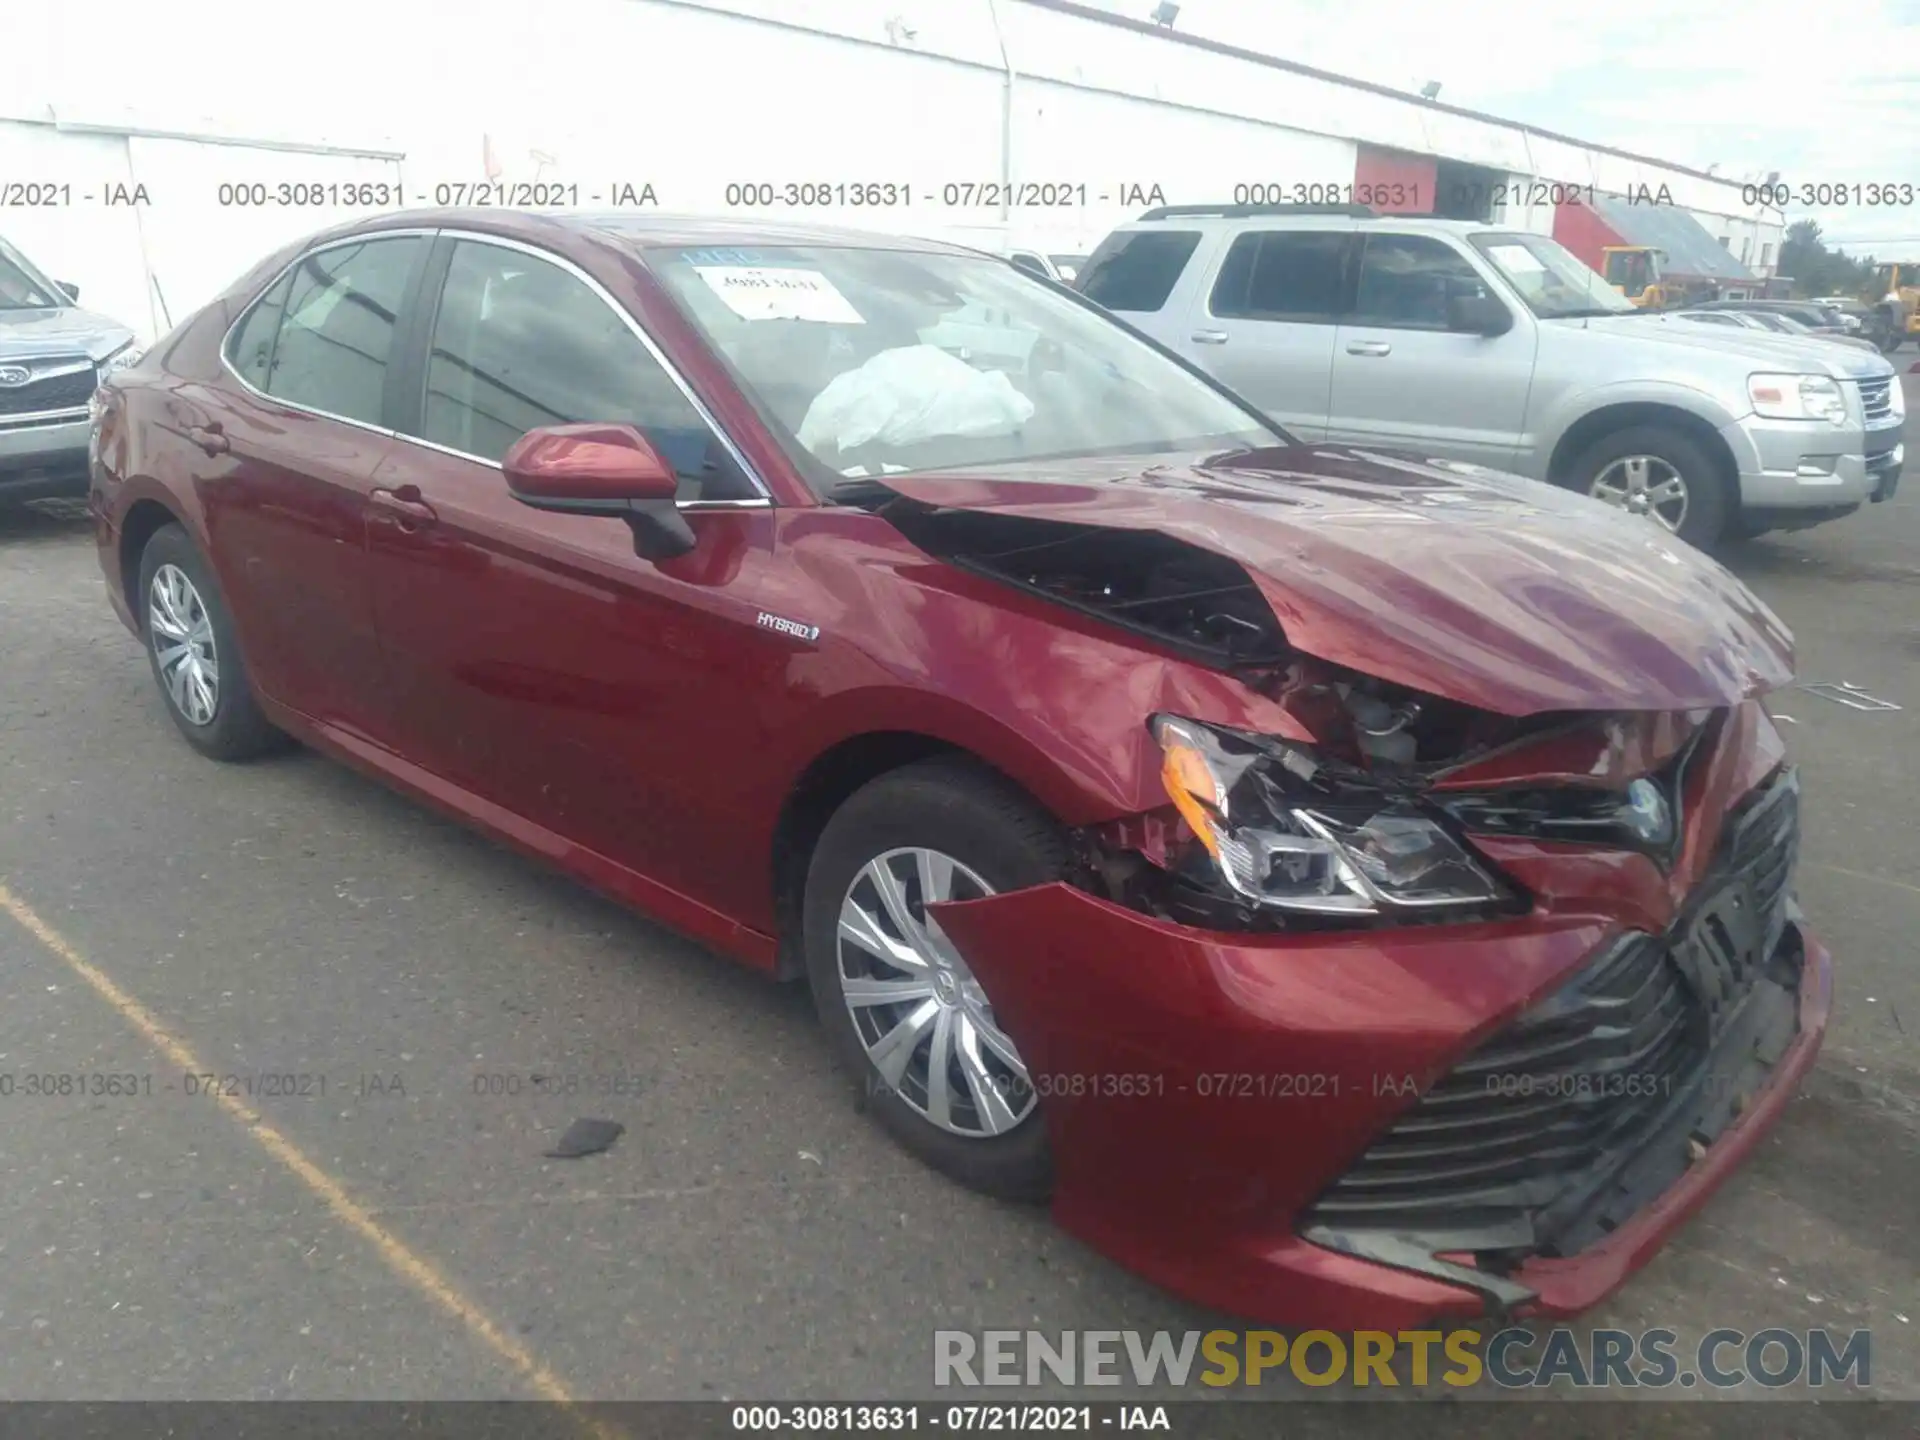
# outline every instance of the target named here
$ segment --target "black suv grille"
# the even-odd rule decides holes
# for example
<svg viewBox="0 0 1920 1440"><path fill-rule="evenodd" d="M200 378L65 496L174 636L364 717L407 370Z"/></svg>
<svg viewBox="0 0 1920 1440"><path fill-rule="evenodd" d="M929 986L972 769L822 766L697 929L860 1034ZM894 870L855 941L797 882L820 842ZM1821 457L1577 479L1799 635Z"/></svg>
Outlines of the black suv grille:
<svg viewBox="0 0 1920 1440"><path fill-rule="evenodd" d="M79 408L87 405L96 387L95 367L88 363L84 368L62 374L33 379L23 385L0 385L0 417Z"/></svg>
<svg viewBox="0 0 1920 1440"><path fill-rule="evenodd" d="M1684 1115L1680 1136L1710 1140L1738 1110L1736 1088L1708 1073L1757 1033L1741 1062L1759 1055L1768 1069L1797 1029L1798 942L1789 932L1789 884L1798 844L1798 787L1794 771L1782 770L1732 815L1712 872L1699 886L1681 919L1664 937L1630 931L1610 945L1563 987L1519 1016L1431 1088L1322 1196L1307 1218L1309 1232L1391 1232L1432 1252L1570 1254L1598 1238L1646 1199L1654 1170L1667 1177L1654 1194L1686 1167L1686 1147L1680 1145L1671 1175L1637 1160ZM1701 1119L1703 1101L1732 1107L1718 1120ZM1630 1167L1644 1172L1625 1196L1619 1176ZM1788 1006L1782 1035L1778 990Z"/></svg>

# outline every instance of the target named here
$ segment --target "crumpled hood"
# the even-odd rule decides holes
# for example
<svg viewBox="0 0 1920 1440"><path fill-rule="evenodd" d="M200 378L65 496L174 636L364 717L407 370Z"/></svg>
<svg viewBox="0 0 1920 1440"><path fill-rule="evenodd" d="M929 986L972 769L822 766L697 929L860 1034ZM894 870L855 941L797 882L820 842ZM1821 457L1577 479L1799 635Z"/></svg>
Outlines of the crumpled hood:
<svg viewBox="0 0 1920 1440"><path fill-rule="evenodd" d="M1155 531L1234 559L1252 574L1294 648L1313 657L1448 699L1511 716L1566 710L1681 710L1726 706L1790 682L1794 669L1792 637L1778 618L1729 571L1650 522L1540 483L1474 466L1346 447L1300 446L1142 466L1141 457L1026 464L955 476L888 476L885 488L923 504L1074 524Z"/></svg>
<svg viewBox="0 0 1920 1440"><path fill-rule="evenodd" d="M57 309L0 309L0 361L35 359L85 353L97 363L135 339L132 330L107 317L72 306Z"/></svg>

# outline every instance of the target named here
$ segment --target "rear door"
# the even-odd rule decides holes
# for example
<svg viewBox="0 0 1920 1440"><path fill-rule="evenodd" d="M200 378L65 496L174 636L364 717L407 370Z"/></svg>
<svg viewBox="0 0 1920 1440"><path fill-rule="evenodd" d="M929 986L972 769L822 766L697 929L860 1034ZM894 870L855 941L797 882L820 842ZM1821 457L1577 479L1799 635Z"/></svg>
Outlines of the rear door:
<svg viewBox="0 0 1920 1440"><path fill-rule="evenodd" d="M1183 274L1195 259L1203 237L1198 230L1138 229L1115 231L1102 242L1080 270L1074 284L1082 294L1166 346L1191 357L1192 351L1182 327L1186 308L1180 299L1193 285L1181 285ZM1204 265L1207 257L1201 252L1197 264Z"/></svg>
<svg viewBox="0 0 1920 1440"><path fill-rule="evenodd" d="M1335 337L1340 318L1351 304L1353 260L1358 241L1349 229L1242 231L1227 246L1211 285L1197 298L1189 318L1187 351L1193 360L1304 441L1317 442L1327 437Z"/></svg>
<svg viewBox="0 0 1920 1440"><path fill-rule="evenodd" d="M1523 435L1538 335L1529 317L1515 314L1513 327L1498 337L1454 331L1448 324L1449 298L1454 293L1495 295L1512 312L1512 306L1461 251L1437 236L1388 232L1365 235L1352 314L1333 333L1330 440L1403 449L1441 458L1511 469L1527 442Z"/></svg>
<svg viewBox="0 0 1920 1440"><path fill-rule="evenodd" d="M223 587L236 615L254 679L267 695L323 723L377 738L386 736L388 717L368 583L364 517L374 470L394 444L387 423L387 393L398 318L424 273L429 237L416 233L354 237L306 253L247 310L225 340L225 384L180 386L167 401L169 422L193 448L196 484Z"/></svg>

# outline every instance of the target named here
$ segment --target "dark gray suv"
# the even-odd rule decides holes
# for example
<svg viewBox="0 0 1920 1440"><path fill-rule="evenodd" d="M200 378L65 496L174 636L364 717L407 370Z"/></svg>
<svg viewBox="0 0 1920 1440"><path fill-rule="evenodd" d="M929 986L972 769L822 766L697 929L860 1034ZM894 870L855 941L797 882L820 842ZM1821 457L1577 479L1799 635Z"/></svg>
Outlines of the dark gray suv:
<svg viewBox="0 0 1920 1440"><path fill-rule="evenodd" d="M101 379L140 358L133 331L113 320L78 307L76 287L49 279L0 237L0 505L53 496L85 496L88 484L89 403Z"/></svg>

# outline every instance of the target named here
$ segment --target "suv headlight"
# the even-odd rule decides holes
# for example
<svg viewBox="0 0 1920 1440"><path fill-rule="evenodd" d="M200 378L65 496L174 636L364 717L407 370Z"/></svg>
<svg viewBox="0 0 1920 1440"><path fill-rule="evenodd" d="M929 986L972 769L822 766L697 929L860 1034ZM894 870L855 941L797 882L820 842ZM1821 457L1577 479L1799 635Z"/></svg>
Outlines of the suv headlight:
<svg viewBox="0 0 1920 1440"><path fill-rule="evenodd" d="M1845 396L1838 382L1827 376L1780 374L1752 374L1748 380L1749 399L1756 413L1766 418L1802 420L1824 420L1836 425L1845 423L1847 416Z"/></svg>
<svg viewBox="0 0 1920 1440"><path fill-rule="evenodd" d="M144 348L134 342L129 342L97 364L97 377L102 380L137 363L144 356Z"/></svg>
<svg viewBox="0 0 1920 1440"><path fill-rule="evenodd" d="M1511 893L1430 813L1410 798L1337 778L1308 749L1265 737L1253 737L1169 715L1155 715L1148 724L1163 753L1162 779L1169 797L1207 851L1220 878L1233 893L1252 904L1288 911L1334 915L1365 915L1483 905L1511 898Z"/></svg>

